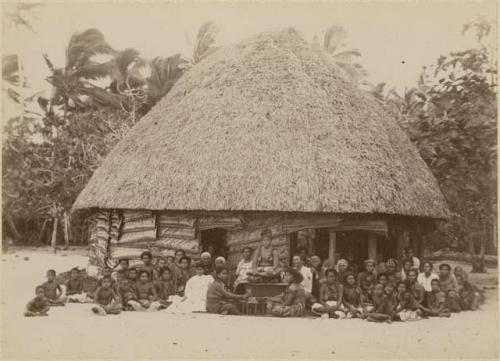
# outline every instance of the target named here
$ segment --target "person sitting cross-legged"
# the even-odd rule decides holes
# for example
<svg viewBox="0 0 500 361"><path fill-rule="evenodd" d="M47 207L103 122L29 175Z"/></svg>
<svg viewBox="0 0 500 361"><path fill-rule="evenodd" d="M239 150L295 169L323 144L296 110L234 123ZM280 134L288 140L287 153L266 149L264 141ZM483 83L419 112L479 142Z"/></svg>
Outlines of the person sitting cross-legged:
<svg viewBox="0 0 500 361"><path fill-rule="evenodd" d="M122 310L122 306L121 301L119 297L115 292L112 287L112 280L110 276L105 276L101 281L101 286L95 291L94 298L95 305L92 308L92 312L99 315L115 314L119 314Z"/></svg>

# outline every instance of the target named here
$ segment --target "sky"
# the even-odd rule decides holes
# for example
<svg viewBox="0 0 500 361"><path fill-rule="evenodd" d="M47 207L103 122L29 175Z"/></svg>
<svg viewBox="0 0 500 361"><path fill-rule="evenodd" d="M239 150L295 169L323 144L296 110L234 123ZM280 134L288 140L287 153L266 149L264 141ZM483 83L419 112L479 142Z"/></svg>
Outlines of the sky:
<svg viewBox="0 0 500 361"><path fill-rule="evenodd" d="M267 2L235 3L231 2L111 3L76 2L68 3L47 3L43 6L35 9L32 23L35 33L25 29L8 26L4 20L2 42L4 53L19 53L28 80L33 90L51 89L45 79L49 73L41 54L46 53L57 67L64 65L64 51L71 34L95 27L104 33L107 42L116 49L135 48L146 58L172 55L178 52L188 57L192 54L193 41L200 25L207 20L214 20L220 28L216 45L223 45L239 41L259 32L294 26L306 40L311 40L315 34L321 39L326 28L334 24L344 26L348 33L347 48L360 50L362 56L359 62L368 70L370 82L376 83L385 82L388 88L394 88L400 91L415 84L423 66L434 63L439 56L454 51L472 47L474 43L472 36L466 37L461 35L462 25L481 16L496 19L497 10L495 1L440 2L436 1L388 2ZM6 4L4 9L8 10L11 5Z"/></svg>

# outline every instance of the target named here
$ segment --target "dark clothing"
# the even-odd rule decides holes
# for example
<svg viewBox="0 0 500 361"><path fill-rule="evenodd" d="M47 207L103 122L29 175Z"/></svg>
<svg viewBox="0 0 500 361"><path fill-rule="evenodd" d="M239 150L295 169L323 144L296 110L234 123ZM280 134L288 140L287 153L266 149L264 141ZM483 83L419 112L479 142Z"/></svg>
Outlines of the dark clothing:
<svg viewBox="0 0 500 361"><path fill-rule="evenodd" d="M206 310L211 313L219 313L224 311L224 307L228 304L234 305L233 300L239 298L239 296L234 294L228 290L222 281L216 278L209 286L207 291Z"/></svg>
<svg viewBox="0 0 500 361"><path fill-rule="evenodd" d="M169 296L177 294L176 293L175 284L173 280L166 281L162 280L158 280L154 283L154 287L156 292L159 299L159 301L167 301L169 297Z"/></svg>
<svg viewBox="0 0 500 361"><path fill-rule="evenodd" d="M337 282L336 284L332 285L325 283L321 285L319 295L320 293L320 300L319 298L320 303L322 302L335 301L339 301L339 297L343 292L343 286L339 283Z"/></svg>
<svg viewBox="0 0 500 361"><path fill-rule="evenodd" d="M388 297L385 294L381 296L373 296L373 304L374 308L373 312L376 313L384 314L392 317L393 313L392 305Z"/></svg>
<svg viewBox="0 0 500 361"><path fill-rule="evenodd" d="M211 262L208 264L201 263L204 270L204 274L206 275L210 275L214 272L215 268L213 263Z"/></svg>
<svg viewBox="0 0 500 361"><path fill-rule="evenodd" d="M361 289L357 286L356 285L352 286L347 285L343 287L343 298L344 302L349 304L355 307L360 307L362 303L362 294Z"/></svg>

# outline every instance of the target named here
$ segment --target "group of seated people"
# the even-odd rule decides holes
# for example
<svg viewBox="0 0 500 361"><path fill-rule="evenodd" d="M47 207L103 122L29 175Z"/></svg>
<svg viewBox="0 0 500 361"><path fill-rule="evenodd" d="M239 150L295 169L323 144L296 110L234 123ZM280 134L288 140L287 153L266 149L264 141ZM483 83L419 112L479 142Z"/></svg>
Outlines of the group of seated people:
<svg viewBox="0 0 500 361"><path fill-rule="evenodd" d="M416 320L426 317L449 317L451 312L477 309L479 300L477 289L470 284L463 269L457 267L451 273L451 267L444 263L439 266L439 274L434 273L432 262L421 262L407 249L400 271L396 259L390 259L377 265L374 260L365 260L363 271L357 272L354 265L342 258L334 264L331 260L322 261L318 256L307 257L305 253L294 255L292 267L288 266L287 258L280 258L278 262L273 262L270 254L259 249L257 258L251 248L245 247L235 273L231 275L223 257L213 258L208 252L201 253L200 261L193 265L183 251L178 250L174 257L158 258L154 264L152 254L147 251L141 254L142 264L130 268L128 260L122 259L115 269L104 267L98 278L98 286L95 292L84 293L81 272L78 268L72 269L64 290L56 279L56 272L52 270L47 271L47 281L35 289L36 297L26 305L25 316L46 316L51 306L63 306L66 302L93 303L92 312L100 315L117 314L123 311L135 311L148 312L162 310L174 313L203 312L241 315L241 304L248 301L264 303L268 314L280 317L299 317L309 312L324 318L361 318L377 322ZM281 295L270 297L252 297L249 283L270 280L284 284L286 288ZM263 267L261 261L263 256L265 261Z"/></svg>

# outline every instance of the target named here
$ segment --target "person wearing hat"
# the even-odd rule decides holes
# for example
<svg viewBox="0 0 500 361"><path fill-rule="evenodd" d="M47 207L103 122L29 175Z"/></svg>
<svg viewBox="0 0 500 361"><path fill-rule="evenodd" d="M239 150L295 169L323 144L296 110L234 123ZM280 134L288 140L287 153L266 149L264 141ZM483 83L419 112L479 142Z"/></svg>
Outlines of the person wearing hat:
<svg viewBox="0 0 500 361"><path fill-rule="evenodd" d="M260 245L254 254L254 266L253 274L257 275L258 278L272 278L275 276L275 272L278 267L279 260L279 256L277 251L272 246L272 231L269 229L264 229L261 233L261 243Z"/></svg>
<svg viewBox="0 0 500 361"><path fill-rule="evenodd" d="M268 313L274 316L281 317L299 317L304 314L306 299L306 293L301 283L303 280L301 273L297 270L293 268L287 268L285 271L285 281L288 285L287 289L285 290L283 294L273 297L266 298L266 306Z"/></svg>
<svg viewBox="0 0 500 361"><path fill-rule="evenodd" d="M364 264L365 270L359 273L358 275L357 282L360 287L368 276L372 276L374 280L377 279L377 274L375 269L376 265L375 261L371 259L364 260Z"/></svg>
<svg viewBox="0 0 500 361"><path fill-rule="evenodd" d="M446 306L449 311L454 312L460 312L461 310L459 297L458 290L458 285L457 281L455 277L451 272L451 267L448 263L444 263L439 266L439 275L440 287L441 291L445 293L446 299Z"/></svg>

